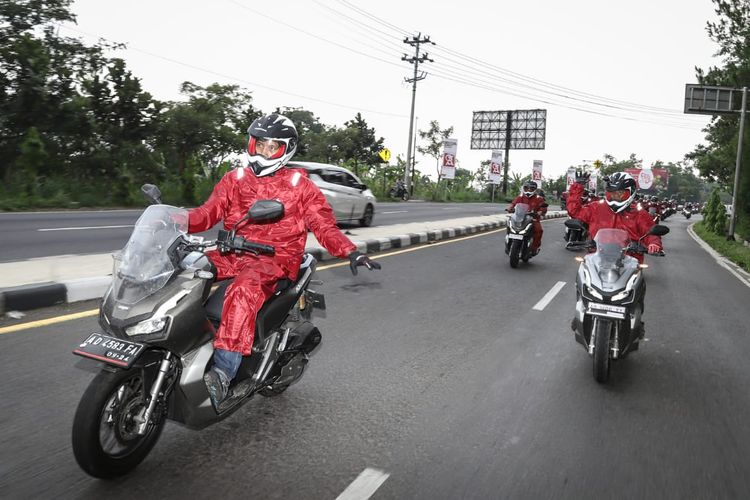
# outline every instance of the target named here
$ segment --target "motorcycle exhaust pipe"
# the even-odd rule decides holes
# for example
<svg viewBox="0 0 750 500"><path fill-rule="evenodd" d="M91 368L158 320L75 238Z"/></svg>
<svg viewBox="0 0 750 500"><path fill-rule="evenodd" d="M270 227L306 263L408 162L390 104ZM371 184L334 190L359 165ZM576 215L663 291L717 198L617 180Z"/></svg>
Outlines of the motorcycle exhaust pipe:
<svg viewBox="0 0 750 500"><path fill-rule="evenodd" d="M309 355L314 349L315 350L322 340L322 335L319 330L319 329L309 322L305 322L292 332L290 332L289 339L287 346L284 352L301 352Z"/></svg>

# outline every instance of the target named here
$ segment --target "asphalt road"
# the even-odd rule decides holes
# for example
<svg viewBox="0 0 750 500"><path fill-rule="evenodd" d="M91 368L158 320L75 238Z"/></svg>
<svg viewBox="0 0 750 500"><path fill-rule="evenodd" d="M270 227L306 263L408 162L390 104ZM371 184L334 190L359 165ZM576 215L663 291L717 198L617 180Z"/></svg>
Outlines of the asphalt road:
<svg viewBox="0 0 750 500"><path fill-rule="evenodd" d="M142 210L115 210L111 211L85 211L0 213L0 234L4 235L0 242L0 263L27 259L60 255L104 253L121 249L125 244ZM495 214L503 211L507 204L472 203L434 203L409 202L405 203L380 203L376 210L374 225L387 225ZM219 226L202 234L213 239Z"/></svg>
<svg viewBox="0 0 750 500"><path fill-rule="evenodd" d="M169 423L151 455L128 477L109 483L92 479L77 468L69 444L72 419L78 400L93 375L75 368L71 348L97 326L94 317L0 335L3 383L0 387L0 498L279 498L334 499L365 469L376 469L389 474L372 499L601 498L746 498L750 497L750 426L745 422L750 409L747 321L750 289L721 268L685 232L688 221L673 217L667 223L673 230L665 239L667 258L649 258L645 322L648 340L639 351L614 365L608 385L597 384L592 377L591 360L569 330L574 298L575 255L562 249L561 221L547 221L542 253L527 266L511 269L502 250L502 233L497 232L381 255L382 271L351 276L345 267L318 271L328 305L327 316L316 321L325 337L303 380L277 399L254 399L227 420L197 433ZM25 320L96 307L90 303L34 312ZM567 284L541 312L531 309L560 280Z"/></svg>

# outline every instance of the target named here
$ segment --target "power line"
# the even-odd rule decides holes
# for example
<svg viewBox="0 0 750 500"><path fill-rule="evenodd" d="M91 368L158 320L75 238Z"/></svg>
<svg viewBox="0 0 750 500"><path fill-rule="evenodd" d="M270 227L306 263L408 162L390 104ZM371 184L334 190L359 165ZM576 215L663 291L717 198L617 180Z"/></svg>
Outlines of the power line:
<svg viewBox="0 0 750 500"><path fill-rule="evenodd" d="M282 90L255 82L250 81L243 78L218 72L151 52L128 45L127 49L175 64L216 76L229 79L238 82L250 85L281 94L330 105L342 108L400 118L406 118L406 115L399 114L367 109L360 106L351 106ZM54 23L59 27L89 37L114 43L116 43L101 36L90 33L58 23Z"/></svg>
<svg viewBox="0 0 750 500"><path fill-rule="evenodd" d="M457 56L474 64L481 65L482 69L473 69L473 71L491 70L511 78L515 78L521 82L505 79L510 84L542 92L552 93L548 91L537 87L544 87L554 90L559 97L566 99L584 102L593 105L628 111L633 111L657 113L683 119L684 115L681 110L677 110L639 104L617 99L612 99L554 84L527 76L480 60L472 56L455 51L443 46L437 45L436 53L443 51ZM396 32L402 33L406 31L356 6L345 0L336 0L342 5ZM575 97L568 94L573 94L581 97ZM560 94L561 90L567 94ZM622 106L629 106L623 109Z"/></svg>

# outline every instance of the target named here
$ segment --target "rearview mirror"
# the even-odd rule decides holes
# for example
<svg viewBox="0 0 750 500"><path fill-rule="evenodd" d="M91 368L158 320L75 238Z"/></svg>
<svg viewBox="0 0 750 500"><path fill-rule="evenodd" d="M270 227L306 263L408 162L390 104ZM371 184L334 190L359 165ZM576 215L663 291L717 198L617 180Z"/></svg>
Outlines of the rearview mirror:
<svg viewBox="0 0 750 500"><path fill-rule="evenodd" d="M658 225L659 224L652 226L653 227L649 230L648 234L659 236L663 236L669 233L670 231L669 227L662 225Z"/></svg>
<svg viewBox="0 0 750 500"><path fill-rule="evenodd" d="M359 184L358 187L359 190L363 191L368 189L368 186L365 184Z"/></svg>
<svg viewBox="0 0 750 500"><path fill-rule="evenodd" d="M253 222L261 222L268 221L280 218L284 215L284 205L280 202L276 200L259 200L252 205L248 212L248 219Z"/></svg>
<svg viewBox="0 0 750 500"><path fill-rule="evenodd" d="M152 184L145 184L141 187L141 191L145 198L152 204L161 204L161 193L158 187Z"/></svg>

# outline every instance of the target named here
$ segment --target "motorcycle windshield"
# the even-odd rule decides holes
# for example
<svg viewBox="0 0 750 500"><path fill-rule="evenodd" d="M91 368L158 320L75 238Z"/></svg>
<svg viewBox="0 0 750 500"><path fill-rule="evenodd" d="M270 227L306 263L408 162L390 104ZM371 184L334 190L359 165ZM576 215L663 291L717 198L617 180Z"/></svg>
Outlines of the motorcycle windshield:
<svg viewBox="0 0 750 500"><path fill-rule="evenodd" d="M529 205L524 203L519 203L513 208L515 208L514 212L511 216L511 220L514 226L518 227L523 225L524 220L529 211Z"/></svg>
<svg viewBox="0 0 750 500"><path fill-rule="evenodd" d="M621 259L625 250L631 241L628 234L625 230L619 229L607 228L598 231L594 240L596 244L596 252L604 264L609 262L614 263Z"/></svg>
<svg viewBox="0 0 750 500"><path fill-rule="evenodd" d="M116 300L122 303L132 305L161 289L167 282L174 272L175 264L169 250L174 241L188 232L188 210L166 205L152 205L146 209L136 223L130 238L122 251L114 255L113 282L112 289Z"/></svg>

